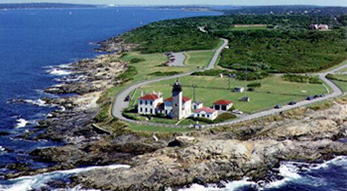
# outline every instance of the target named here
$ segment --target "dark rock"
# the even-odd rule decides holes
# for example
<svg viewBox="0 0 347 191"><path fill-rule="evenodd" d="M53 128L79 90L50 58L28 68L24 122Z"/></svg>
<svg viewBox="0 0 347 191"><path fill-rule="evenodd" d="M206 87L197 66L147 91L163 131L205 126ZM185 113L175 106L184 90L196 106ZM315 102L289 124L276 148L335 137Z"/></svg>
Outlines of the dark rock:
<svg viewBox="0 0 347 191"><path fill-rule="evenodd" d="M6 132L0 132L0 136L7 136L11 134L12 133Z"/></svg>

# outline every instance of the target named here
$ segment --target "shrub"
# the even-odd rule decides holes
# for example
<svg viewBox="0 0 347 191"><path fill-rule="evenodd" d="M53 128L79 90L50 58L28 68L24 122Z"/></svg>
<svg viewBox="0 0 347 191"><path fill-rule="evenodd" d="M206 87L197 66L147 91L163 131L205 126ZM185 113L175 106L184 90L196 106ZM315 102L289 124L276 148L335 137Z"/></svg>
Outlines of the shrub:
<svg viewBox="0 0 347 191"><path fill-rule="evenodd" d="M227 75L230 74L234 73L226 70L215 69L211 69L213 70L208 70L200 72L195 72L191 74L194 76L219 76L219 74Z"/></svg>
<svg viewBox="0 0 347 191"><path fill-rule="evenodd" d="M320 84L322 84L322 81L316 76L307 76L297 75L289 74L285 74L283 77L284 80L292 82L303 83Z"/></svg>
<svg viewBox="0 0 347 191"><path fill-rule="evenodd" d="M251 83L247 85L247 87L252 88L257 88L262 86L261 83Z"/></svg>
<svg viewBox="0 0 347 191"><path fill-rule="evenodd" d="M138 120L138 118L137 117L126 112L123 112L122 115L126 118L134 120Z"/></svg>
<svg viewBox="0 0 347 191"><path fill-rule="evenodd" d="M230 113L224 113L220 115L212 122L215 123L221 123L227 121L229 121L233 119L238 118L236 116Z"/></svg>
<svg viewBox="0 0 347 191"><path fill-rule="evenodd" d="M147 61L143 58L132 58L130 61L131 64L136 64L137 63Z"/></svg>
<svg viewBox="0 0 347 191"><path fill-rule="evenodd" d="M159 71L155 72L148 75L155 76L167 76L176 75L181 73L183 72L172 71L168 72L164 72Z"/></svg>
<svg viewBox="0 0 347 191"><path fill-rule="evenodd" d="M138 73L137 69L135 69L137 68L133 66L129 66L127 71L122 74L118 76L118 79L122 80L124 82L131 81L133 80L133 76L137 75Z"/></svg>

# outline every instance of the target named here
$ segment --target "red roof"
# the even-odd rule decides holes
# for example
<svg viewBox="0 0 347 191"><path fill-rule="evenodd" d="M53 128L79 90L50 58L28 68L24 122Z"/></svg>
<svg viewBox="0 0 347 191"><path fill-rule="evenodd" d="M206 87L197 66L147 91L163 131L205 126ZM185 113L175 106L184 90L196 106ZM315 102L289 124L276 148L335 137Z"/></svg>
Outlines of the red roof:
<svg viewBox="0 0 347 191"><path fill-rule="evenodd" d="M154 100L152 101L159 99L159 96L155 94L148 94L140 98L142 100Z"/></svg>
<svg viewBox="0 0 347 191"><path fill-rule="evenodd" d="M217 101L213 104L216 105L229 105L233 103L232 101L224 100L221 100Z"/></svg>
<svg viewBox="0 0 347 191"><path fill-rule="evenodd" d="M187 97L183 97L182 99L183 103L184 103L191 100L191 99ZM165 102L172 102L173 100L173 98L171 97L167 99L166 98Z"/></svg>
<svg viewBox="0 0 347 191"><path fill-rule="evenodd" d="M216 110L209 108L205 107L201 107L203 108L196 110L196 113L201 113L203 111L207 113L211 113L211 114L215 112L216 112Z"/></svg>

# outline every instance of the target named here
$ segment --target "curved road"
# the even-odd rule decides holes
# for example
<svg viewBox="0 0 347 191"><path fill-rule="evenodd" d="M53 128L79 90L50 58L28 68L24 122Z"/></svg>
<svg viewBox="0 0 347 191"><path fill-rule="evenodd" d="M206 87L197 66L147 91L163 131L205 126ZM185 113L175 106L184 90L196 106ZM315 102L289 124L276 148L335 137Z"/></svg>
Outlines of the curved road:
<svg viewBox="0 0 347 191"><path fill-rule="evenodd" d="M273 115L278 114L284 111L290 110L296 108L309 105L325 100L338 97L344 94L341 89L328 79L326 77L327 74L336 72L345 68L347 68L347 65L345 65L334 69L328 72L318 74L320 79L324 81L327 85L331 87L334 92L322 98L318 98L314 100L308 101L304 100L299 102L295 105L287 105L280 109L272 109L248 115L241 116L241 117L235 120L217 124L205 125L201 125L202 128L223 126L230 125L254 119ZM145 81L133 84L126 89L119 93L116 97L114 103L112 107L112 113L113 117L114 117L127 122L144 125L148 125L162 127L169 127L192 128L194 125L176 125L170 124L154 123L143 121L137 121L126 118L122 115L124 109L128 108L128 102L124 101L127 96L133 91L142 86L152 83L159 82L165 80L173 79L191 75L194 72L190 72L182 74L155 79ZM222 46L218 49L217 49L206 70L214 68L219 56L221 52L228 44L228 40L222 39L224 41Z"/></svg>

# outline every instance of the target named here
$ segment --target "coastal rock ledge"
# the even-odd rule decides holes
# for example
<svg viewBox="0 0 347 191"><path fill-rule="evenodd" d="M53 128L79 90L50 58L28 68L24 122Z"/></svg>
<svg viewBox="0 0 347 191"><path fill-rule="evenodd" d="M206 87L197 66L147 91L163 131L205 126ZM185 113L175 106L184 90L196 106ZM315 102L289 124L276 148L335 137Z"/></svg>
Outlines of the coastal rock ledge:
<svg viewBox="0 0 347 191"><path fill-rule="evenodd" d="M300 158L308 159L306 158L316 159L332 152L340 154L347 154L347 145L329 140L312 141L296 142L287 140L283 141L266 140L256 141L217 140L209 140L183 149L177 148L169 148L163 149L151 154L147 154L133 159L133 167L129 169L97 170L79 174L72 177L75 182L81 183L85 186L106 190L164 190L168 187L181 187L195 182L200 183L217 182L221 180L225 180L240 179L245 176L253 177L255 179L265 177L268 169L277 165L280 160L288 160Z"/></svg>
<svg viewBox="0 0 347 191"><path fill-rule="evenodd" d="M169 187L174 190L193 183L205 184L210 183L217 183L223 180L239 180L246 176L255 181L265 178L271 169L278 167L281 161L291 161L322 162L333 158L339 155L347 155L347 144L345 140L347 131L347 107L344 102L331 102L328 108L315 109L309 108L301 108L270 119L264 119L249 123L241 124L236 126L191 133L194 138L187 144L172 144L167 147L148 153L134 157L129 162L131 169L102 169L85 172L71 176L72 186L81 184L85 187L104 190L138 190L147 191L164 190Z"/></svg>

